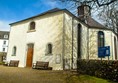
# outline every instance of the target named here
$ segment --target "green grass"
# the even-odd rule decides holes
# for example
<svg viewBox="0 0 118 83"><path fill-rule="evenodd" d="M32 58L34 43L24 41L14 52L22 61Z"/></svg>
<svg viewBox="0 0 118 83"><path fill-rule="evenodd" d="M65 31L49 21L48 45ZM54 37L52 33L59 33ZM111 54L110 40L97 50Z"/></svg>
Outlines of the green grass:
<svg viewBox="0 0 118 83"><path fill-rule="evenodd" d="M74 75L70 77L67 81L67 83L114 83L112 82L104 79L93 77L94 76L84 75L80 75L78 76Z"/></svg>
<svg viewBox="0 0 118 83"><path fill-rule="evenodd" d="M3 65L4 63L5 62L0 62L0 65Z"/></svg>

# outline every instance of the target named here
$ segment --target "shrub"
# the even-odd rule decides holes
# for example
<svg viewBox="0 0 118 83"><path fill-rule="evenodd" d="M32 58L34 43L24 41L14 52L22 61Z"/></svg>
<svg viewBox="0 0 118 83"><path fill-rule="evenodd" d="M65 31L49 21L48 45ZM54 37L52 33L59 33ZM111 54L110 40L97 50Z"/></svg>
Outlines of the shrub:
<svg viewBox="0 0 118 83"><path fill-rule="evenodd" d="M114 81L117 81L118 83L118 61L113 61L101 60L103 61L99 60L78 60L77 65L79 74L80 73L87 74L92 76L96 76L102 78Z"/></svg>
<svg viewBox="0 0 118 83"><path fill-rule="evenodd" d="M0 62L0 65L2 65L6 62Z"/></svg>

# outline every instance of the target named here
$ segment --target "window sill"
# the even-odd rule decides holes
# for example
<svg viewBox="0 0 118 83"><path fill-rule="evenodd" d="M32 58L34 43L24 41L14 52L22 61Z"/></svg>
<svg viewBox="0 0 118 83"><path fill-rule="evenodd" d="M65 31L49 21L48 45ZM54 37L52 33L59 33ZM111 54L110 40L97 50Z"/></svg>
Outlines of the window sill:
<svg viewBox="0 0 118 83"><path fill-rule="evenodd" d="M35 32L37 30L28 30L27 33L31 32Z"/></svg>
<svg viewBox="0 0 118 83"><path fill-rule="evenodd" d="M17 56L15 55L11 54L13 55L10 56Z"/></svg>
<svg viewBox="0 0 118 83"><path fill-rule="evenodd" d="M52 56L54 54L44 54L47 56Z"/></svg>

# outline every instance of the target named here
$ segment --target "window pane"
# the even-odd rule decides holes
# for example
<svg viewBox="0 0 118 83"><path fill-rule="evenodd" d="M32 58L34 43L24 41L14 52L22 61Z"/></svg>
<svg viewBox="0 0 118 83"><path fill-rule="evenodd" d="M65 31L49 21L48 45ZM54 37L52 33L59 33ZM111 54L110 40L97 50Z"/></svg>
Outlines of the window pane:
<svg viewBox="0 0 118 83"><path fill-rule="evenodd" d="M48 44L47 47L47 54L52 54L52 44Z"/></svg>
<svg viewBox="0 0 118 83"><path fill-rule="evenodd" d="M98 47L104 47L104 33L101 31L99 31L98 34Z"/></svg>
<svg viewBox="0 0 118 83"><path fill-rule="evenodd" d="M6 44L6 41L4 41L4 44Z"/></svg>
<svg viewBox="0 0 118 83"><path fill-rule="evenodd" d="M17 51L16 47L13 47L13 50L12 55L15 56L16 54L16 49Z"/></svg>
<svg viewBox="0 0 118 83"><path fill-rule="evenodd" d="M35 28L35 22L31 22L30 25L30 30L36 29Z"/></svg>
<svg viewBox="0 0 118 83"><path fill-rule="evenodd" d="M4 38L8 38L8 35L4 35Z"/></svg>
<svg viewBox="0 0 118 83"><path fill-rule="evenodd" d="M3 53L5 50L5 48L3 48Z"/></svg>

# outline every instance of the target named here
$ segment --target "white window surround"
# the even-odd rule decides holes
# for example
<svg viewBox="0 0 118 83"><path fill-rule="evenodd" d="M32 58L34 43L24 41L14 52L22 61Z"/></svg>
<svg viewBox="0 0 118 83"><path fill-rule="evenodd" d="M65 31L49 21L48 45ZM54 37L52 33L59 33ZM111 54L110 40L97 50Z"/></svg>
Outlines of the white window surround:
<svg viewBox="0 0 118 83"><path fill-rule="evenodd" d="M4 35L4 38L8 38L8 35Z"/></svg>

